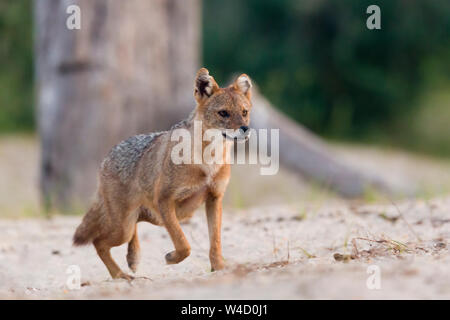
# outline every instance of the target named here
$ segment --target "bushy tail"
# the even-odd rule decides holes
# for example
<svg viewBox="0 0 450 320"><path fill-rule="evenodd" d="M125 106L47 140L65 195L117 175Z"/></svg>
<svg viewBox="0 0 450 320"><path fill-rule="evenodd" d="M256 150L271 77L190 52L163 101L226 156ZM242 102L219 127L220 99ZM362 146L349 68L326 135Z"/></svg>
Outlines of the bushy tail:
<svg viewBox="0 0 450 320"><path fill-rule="evenodd" d="M78 227L73 237L73 245L78 246L86 245L90 243L98 236L100 229L100 224L99 222L102 216L103 201L97 200L94 204L88 211L83 218L82 223Z"/></svg>

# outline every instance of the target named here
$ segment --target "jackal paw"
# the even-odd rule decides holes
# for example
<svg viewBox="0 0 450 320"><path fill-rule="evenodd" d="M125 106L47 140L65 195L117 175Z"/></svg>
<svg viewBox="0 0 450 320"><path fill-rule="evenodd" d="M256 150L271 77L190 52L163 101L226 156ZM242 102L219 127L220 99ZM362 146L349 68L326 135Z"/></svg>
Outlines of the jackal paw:
<svg viewBox="0 0 450 320"><path fill-rule="evenodd" d="M129 263L128 265L130 269L133 273L136 273L138 265L138 263L136 262L131 262L133 263Z"/></svg>
<svg viewBox="0 0 450 320"><path fill-rule="evenodd" d="M179 251L175 251L177 250L168 253L165 257L167 265L168 264L175 264L179 263L189 256L190 252L190 249L185 249L187 250Z"/></svg>
<svg viewBox="0 0 450 320"><path fill-rule="evenodd" d="M211 272L217 271L221 270L225 268L225 265L222 259L221 261L217 261L213 263L211 263Z"/></svg>
<svg viewBox="0 0 450 320"><path fill-rule="evenodd" d="M128 281L134 280L135 279L134 277L123 272L118 273L117 275L113 276L113 279L124 279Z"/></svg>

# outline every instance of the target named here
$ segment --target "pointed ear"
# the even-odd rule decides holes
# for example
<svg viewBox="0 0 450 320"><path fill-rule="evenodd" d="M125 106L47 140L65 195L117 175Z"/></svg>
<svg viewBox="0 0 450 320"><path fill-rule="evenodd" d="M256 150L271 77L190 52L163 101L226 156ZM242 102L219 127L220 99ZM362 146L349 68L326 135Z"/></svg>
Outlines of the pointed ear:
<svg viewBox="0 0 450 320"><path fill-rule="evenodd" d="M215 92L220 89L213 77L209 75L209 71L205 68L201 68L197 73L194 86L194 96L197 102L200 103L204 101L208 98Z"/></svg>
<svg viewBox="0 0 450 320"><path fill-rule="evenodd" d="M247 74L242 74L236 79L233 85L235 89L241 92L242 93L250 100L251 96L251 90L252 84L250 79Z"/></svg>

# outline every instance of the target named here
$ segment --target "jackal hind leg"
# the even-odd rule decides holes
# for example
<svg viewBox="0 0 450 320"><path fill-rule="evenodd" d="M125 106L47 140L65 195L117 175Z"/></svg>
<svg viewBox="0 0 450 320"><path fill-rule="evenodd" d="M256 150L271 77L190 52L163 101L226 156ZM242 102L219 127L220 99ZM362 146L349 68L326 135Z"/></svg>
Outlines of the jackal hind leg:
<svg viewBox="0 0 450 320"><path fill-rule="evenodd" d="M133 277L123 272L117 264L113 259L110 252L111 246L105 240L101 239L97 239L93 243L98 254L100 258L103 262L108 270L110 274L113 279L118 279L133 280Z"/></svg>

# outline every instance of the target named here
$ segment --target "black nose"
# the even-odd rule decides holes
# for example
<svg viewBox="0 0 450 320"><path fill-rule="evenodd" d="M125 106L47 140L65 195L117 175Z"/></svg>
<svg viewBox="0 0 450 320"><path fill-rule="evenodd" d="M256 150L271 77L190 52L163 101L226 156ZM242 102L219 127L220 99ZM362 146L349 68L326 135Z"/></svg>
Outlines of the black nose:
<svg viewBox="0 0 450 320"><path fill-rule="evenodd" d="M242 130L244 134L249 128L248 126L241 126L240 129L241 130Z"/></svg>

